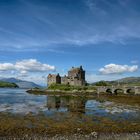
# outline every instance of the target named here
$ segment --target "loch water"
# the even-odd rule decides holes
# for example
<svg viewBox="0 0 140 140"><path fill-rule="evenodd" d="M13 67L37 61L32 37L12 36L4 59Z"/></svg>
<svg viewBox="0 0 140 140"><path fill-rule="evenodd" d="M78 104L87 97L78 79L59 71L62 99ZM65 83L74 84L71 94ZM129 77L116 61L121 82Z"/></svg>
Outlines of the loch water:
<svg viewBox="0 0 140 140"><path fill-rule="evenodd" d="M119 118L126 120L136 120L140 118L140 111L139 107L135 106L125 105L121 104L117 104L113 102L103 100L103 101L95 97L90 98L82 97L67 96L43 95L38 95L28 94L25 89L15 89L1 88L0 91L0 112L16 114L25 115L29 113L35 114L39 114L41 113L45 115L50 117L54 117L57 113L61 113L66 114L70 112L75 113L82 114L86 116L103 116L108 117L112 119L121 119Z"/></svg>

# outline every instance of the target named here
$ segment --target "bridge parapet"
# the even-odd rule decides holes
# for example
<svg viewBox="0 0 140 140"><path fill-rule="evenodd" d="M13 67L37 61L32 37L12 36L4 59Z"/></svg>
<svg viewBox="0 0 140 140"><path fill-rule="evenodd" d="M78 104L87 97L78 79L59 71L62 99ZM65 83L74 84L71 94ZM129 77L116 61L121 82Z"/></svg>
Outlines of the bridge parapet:
<svg viewBox="0 0 140 140"><path fill-rule="evenodd" d="M135 86L135 94L140 94L140 86Z"/></svg>
<svg viewBox="0 0 140 140"><path fill-rule="evenodd" d="M140 86L94 86L97 88L97 92L98 94L104 92L102 93L106 93L108 89L113 95L115 92L115 91L120 90L122 90L124 94L128 94L130 92L128 91L133 91L135 95L136 94L140 94Z"/></svg>

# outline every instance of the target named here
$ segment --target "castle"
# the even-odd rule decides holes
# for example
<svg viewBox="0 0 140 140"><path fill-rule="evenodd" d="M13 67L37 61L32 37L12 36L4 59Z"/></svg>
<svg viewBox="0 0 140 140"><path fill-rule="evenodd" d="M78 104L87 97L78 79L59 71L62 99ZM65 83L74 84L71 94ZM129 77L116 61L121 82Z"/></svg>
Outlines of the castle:
<svg viewBox="0 0 140 140"><path fill-rule="evenodd" d="M47 78L47 80L48 86L49 86L54 83L57 84L67 84L65 85L69 84L67 85L81 86L85 85L86 81L85 80L85 72L82 67L83 66L81 66L77 68L73 67L68 71L68 76L64 75L66 76L62 77L58 74L49 74Z"/></svg>

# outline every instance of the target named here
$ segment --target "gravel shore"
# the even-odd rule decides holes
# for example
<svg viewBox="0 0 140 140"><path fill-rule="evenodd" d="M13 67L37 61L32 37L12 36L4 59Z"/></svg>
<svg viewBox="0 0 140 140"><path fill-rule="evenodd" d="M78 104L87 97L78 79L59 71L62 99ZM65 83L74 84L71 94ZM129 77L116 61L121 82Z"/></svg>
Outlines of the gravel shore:
<svg viewBox="0 0 140 140"><path fill-rule="evenodd" d="M109 134L110 133L103 134L99 134L95 132L90 133L92 134L84 135L80 134L66 135L60 135L50 136L52 137L48 136L38 136L36 135L32 136L24 135L26 136L19 138L21 137L0 137L0 140L140 140L140 133L125 133L117 134L113 133Z"/></svg>

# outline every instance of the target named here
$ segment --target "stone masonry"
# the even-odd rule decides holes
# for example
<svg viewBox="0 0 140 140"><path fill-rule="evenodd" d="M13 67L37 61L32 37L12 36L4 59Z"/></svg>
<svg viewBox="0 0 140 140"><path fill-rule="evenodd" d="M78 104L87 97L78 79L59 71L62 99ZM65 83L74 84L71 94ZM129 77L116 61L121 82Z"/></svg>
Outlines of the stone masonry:
<svg viewBox="0 0 140 140"><path fill-rule="evenodd" d="M81 66L77 68L73 67L68 71L68 76L66 76L66 75L62 77L58 74L57 75L53 74L49 74L47 78L47 80L48 86L49 86L54 83L57 84L67 84L65 85L69 84L67 85L81 86L85 85L86 81L85 80L85 72L82 67L83 66Z"/></svg>

